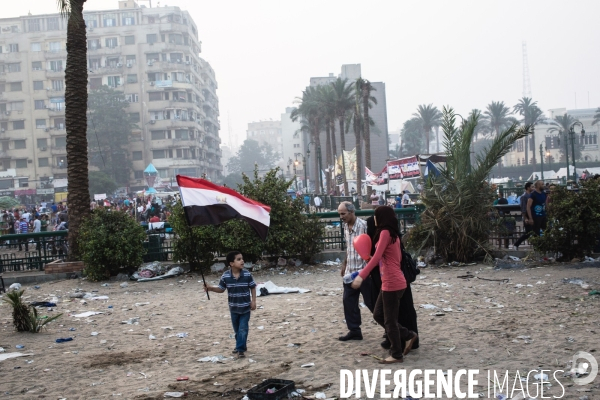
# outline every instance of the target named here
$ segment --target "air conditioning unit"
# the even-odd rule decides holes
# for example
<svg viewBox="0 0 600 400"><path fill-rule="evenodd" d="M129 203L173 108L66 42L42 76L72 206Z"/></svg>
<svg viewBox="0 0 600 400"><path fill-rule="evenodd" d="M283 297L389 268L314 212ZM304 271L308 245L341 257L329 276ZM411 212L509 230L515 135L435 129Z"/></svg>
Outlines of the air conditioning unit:
<svg viewBox="0 0 600 400"><path fill-rule="evenodd" d="M130 63L128 63L127 66L127 68L132 68L132 64Z"/></svg>
<svg viewBox="0 0 600 400"><path fill-rule="evenodd" d="M11 111L5 111L6 116L7 115L10 115Z"/></svg>
<svg viewBox="0 0 600 400"><path fill-rule="evenodd" d="M51 91L53 89L49 87L45 89L48 91Z"/></svg>
<svg viewBox="0 0 600 400"><path fill-rule="evenodd" d="M47 151L47 148L45 147L40 147L39 150L42 151Z"/></svg>
<svg viewBox="0 0 600 400"><path fill-rule="evenodd" d="M49 132L50 129L49 128L45 128L44 130L45 132Z"/></svg>
<svg viewBox="0 0 600 400"><path fill-rule="evenodd" d="M42 108L47 109L48 107L48 105L44 105L44 107Z"/></svg>
<svg viewBox="0 0 600 400"><path fill-rule="evenodd" d="M150 83L151 86L154 86L155 84L154 80L153 82L152 80Z"/></svg>
<svg viewBox="0 0 600 400"><path fill-rule="evenodd" d="M154 124L157 122L154 120L150 120L150 124Z"/></svg>
<svg viewBox="0 0 600 400"><path fill-rule="evenodd" d="M179 59L178 58L177 63L181 63L182 61L183 60Z"/></svg>
<svg viewBox="0 0 600 400"><path fill-rule="evenodd" d="M93 32L93 28L89 28L88 30L89 32Z"/></svg>
<svg viewBox="0 0 600 400"><path fill-rule="evenodd" d="M148 61L147 64L148 66L152 66L153 65L153 61Z"/></svg>
<svg viewBox="0 0 600 400"><path fill-rule="evenodd" d="M3 127L1 130L0 128L0 132L5 132L5 130Z"/></svg>
<svg viewBox="0 0 600 400"><path fill-rule="evenodd" d="M186 65L190 65L192 63L190 61L186 61L185 63Z"/></svg>
<svg viewBox="0 0 600 400"><path fill-rule="evenodd" d="M116 65L117 67L121 67L124 65L121 63L117 63Z"/></svg>

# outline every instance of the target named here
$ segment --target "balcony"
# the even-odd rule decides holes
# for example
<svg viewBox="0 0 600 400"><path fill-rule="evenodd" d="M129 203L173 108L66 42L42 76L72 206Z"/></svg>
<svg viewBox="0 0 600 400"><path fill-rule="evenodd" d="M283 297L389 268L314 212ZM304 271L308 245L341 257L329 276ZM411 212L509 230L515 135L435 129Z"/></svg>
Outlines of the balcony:
<svg viewBox="0 0 600 400"><path fill-rule="evenodd" d="M56 164L52 166L52 172L58 174L66 174L67 168L67 163L65 162L61 164ZM55 177L56 179L56 176Z"/></svg>
<svg viewBox="0 0 600 400"><path fill-rule="evenodd" d="M192 49L189 45L163 42L157 42L153 44L147 44L146 50L144 50L144 53L151 53L170 52L174 52L178 51L182 52L184 56L190 54Z"/></svg>
<svg viewBox="0 0 600 400"><path fill-rule="evenodd" d="M53 108L49 108L48 111L48 113L50 117L63 116L65 115L65 109L63 108L59 109ZM64 92L63 93L64 95Z"/></svg>
<svg viewBox="0 0 600 400"><path fill-rule="evenodd" d="M93 68L94 69L88 69L88 74L91 75L102 75L114 73L119 75L123 73L123 72L125 68L122 64L119 66L117 65L113 66L109 66Z"/></svg>
<svg viewBox="0 0 600 400"><path fill-rule="evenodd" d="M46 59L66 59L67 55L67 51L65 50L58 50L54 51L45 51L44 54Z"/></svg>
<svg viewBox="0 0 600 400"><path fill-rule="evenodd" d="M110 47L104 47L100 46L102 47L89 48L88 51L89 55L120 55L122 52L120 46Z"/></svg>
<svg viewBox="0 0 600 400"><path fill-rule="evenodd" d="M190 37L193 34L190 29L188 25L186 25L179 23L172 22L168 22L166 23L161 23L160 26L160 32L162 33L175 32L186 33L190 33Z"/></svg>
<svg viewBox="0 0 600 400"><path fill-rule="evenodd" d="M46 77L49 78L60 78L65 76L65 71L61 69L62 70L54 70L48 69L50 70L46 70Z"/></svg>
<svg viewBox="0 0 600 400"><path fill-rule="evenodd" d="M66 157L66 147L53 147L51 150L51 154L54 155L65 155Z"/></svg>

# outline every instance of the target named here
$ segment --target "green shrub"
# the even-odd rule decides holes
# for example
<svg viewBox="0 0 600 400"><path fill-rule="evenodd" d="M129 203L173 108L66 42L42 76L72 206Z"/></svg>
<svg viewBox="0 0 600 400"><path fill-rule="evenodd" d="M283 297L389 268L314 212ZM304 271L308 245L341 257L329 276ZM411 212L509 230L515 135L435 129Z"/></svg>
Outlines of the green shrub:
<svg viewBox="0 0 600 400"><path fill-rule="evenodd" d="M591 253L600 234L600 180L583 181L578 192L568 190L559 186L550 194L547 210L548 214L548 228L543 232L543 236L530 238L535 250L554 254L562 253L561 259L570 260L574 257L582 257Z"/></svg>
<svg viewBox="0 0 600 400"><path fill-rule="evenodd" d="M62 313L48 318L39 318L35 307L30 305L28 306L23 303L22 298L24 290L20 290L7 293L6 298L2 299L13 308L12 317L13 315L13 325L18 332L24 332L39 333L46 325L62 316Z"/></svg>
<svg viewBox="0 0 600 400"><path fill-rule="evenodd" d="M90 280L95 281L106 279L124 270L129 273L141 265L145 251L143 243L146 238L146 234L143 228L133 219L124 212L116 211L110 211L100 208L93 211L89 218L85 219L81 226L78 239L83 262L85 266L84 273Z"/></svg>

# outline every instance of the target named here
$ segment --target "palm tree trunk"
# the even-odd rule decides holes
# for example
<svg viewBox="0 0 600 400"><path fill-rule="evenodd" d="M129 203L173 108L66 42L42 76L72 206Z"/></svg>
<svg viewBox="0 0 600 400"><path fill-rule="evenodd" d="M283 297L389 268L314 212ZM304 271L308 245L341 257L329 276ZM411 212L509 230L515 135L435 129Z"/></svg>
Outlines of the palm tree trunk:
<svg viewBox="0 0 600 400"><path fill-rule="evenodd" d="M79 247L77 242L79 229L83 219L90 214L90 203L88 171L87 139L86 135L87 127L87 86L88 82L87 61L86 27L83 17L83 7L86 0L70 0L71 12L69 16L67 31L67 60L65 74L66 85L65 92L66 109L65 113L68 189L68 213L69 225L68 234L69 252L68 257L71 261L80 259Z"/></svg>
<svg viewBox="0 0 600 400"><path fill-rule="evenodd" d="M321 176L321 171L319 167L319 157L318 150L320 147L320 143L318 118L313 119L313 125L312 129L313 141L315 144L314 160L315 176L314 184L316 193L321 195L321 187L320 183L322 175Z"/></svg>
<svg viewBox="0 0 600 400"><path fill-rule="evenodd" d="M425 154L429 154L430 150L430 135L431 127L429 126L425 126L424 129L425 130L426 142Z"/></svg>
<svg viewBox="0 0 600 400"><path fill-rule="evenodd" d="M436 140L437 144L436 145L437 149L437 153L441 152L440 151L440 147L439 130L439 126L437 126L435 127L436 133Z"/></svg>
<svg viewBox="0 0 600 400"><path fill-rule="evenodd" d="M335 171L337 152L337 146L335 132L335 118L333 118L329 120L330 126L330 130L332 146L332 157L333 161L331 165L333 166L333 184L332 186L335 191L336 196L338 193L338 188L335 175Z"/></svg>
<svg viewBox="0 0 600 400"><path fill-rule="evenodd" d="M362 94L363 108L363 118L364 120L363 137L365 145L365 166L371 170L371 162L370 139L370 123L369 114L369 100L370 92L368 86L370 85L366 82L363 86Z"/></svg>
<svg viewBox="0 0 600 400"><path fill-rule="evenodd" d="M362 174L362 164L361 147L360 120L357 113L355 113L353 125L354 125L355 140L356 150L356 174L357 194L359 198L359 202L362 201L362 182L361 178Z"/></svg>
<svg viewBox="0 0 600 400"><path fill-rule="evenodd" d="M338 116L340 134L341 150L340 154L344 151L346 146L345 141L345 137L344 124L345 114L344 116L343 114ZM346 197L350 194L349 191L348 183L346 179L346 176L345 165L342 165L342 171L344 186L344 193ZM344 157L342 157L343 164L345 164L344 161Z"/></svg>
<svg viewBox="0 0 600 400"><path fill-rule="evenodd" d="M326 186L327 188L326 193L329 194L332 186L331 183L331 171L328 171L330 166L332 165L331 158L331 135L330 122L328 119L325 121L326 141L326 166L325 170L327 170L326 175Z"/></svg>

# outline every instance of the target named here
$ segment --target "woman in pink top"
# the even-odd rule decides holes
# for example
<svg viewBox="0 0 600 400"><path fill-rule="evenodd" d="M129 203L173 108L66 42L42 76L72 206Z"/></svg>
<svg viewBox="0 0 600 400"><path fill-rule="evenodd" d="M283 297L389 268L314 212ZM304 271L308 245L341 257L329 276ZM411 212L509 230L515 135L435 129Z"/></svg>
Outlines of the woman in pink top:
<svg viewBox="0 0 600 400"><path fill-rule="evenodd" d="M375 211L374 219L377 228L374 239L376 243L376 252L352 283L352 288L356 289L360 288L362 282L370 273L375 266L379 265L382 282L382 288L375 305L372 317L385 329L391 343L390 356L379 363L386 364L403 362L403 356L408 354L414 342L417 338L417 334L401 326L398 322L398 316L400 301L407 285L400 266L401 259L400 236L397 219L393 208L386 206L380 206ZM406 342L403 350L401 343L401 338Z"/></svg>

